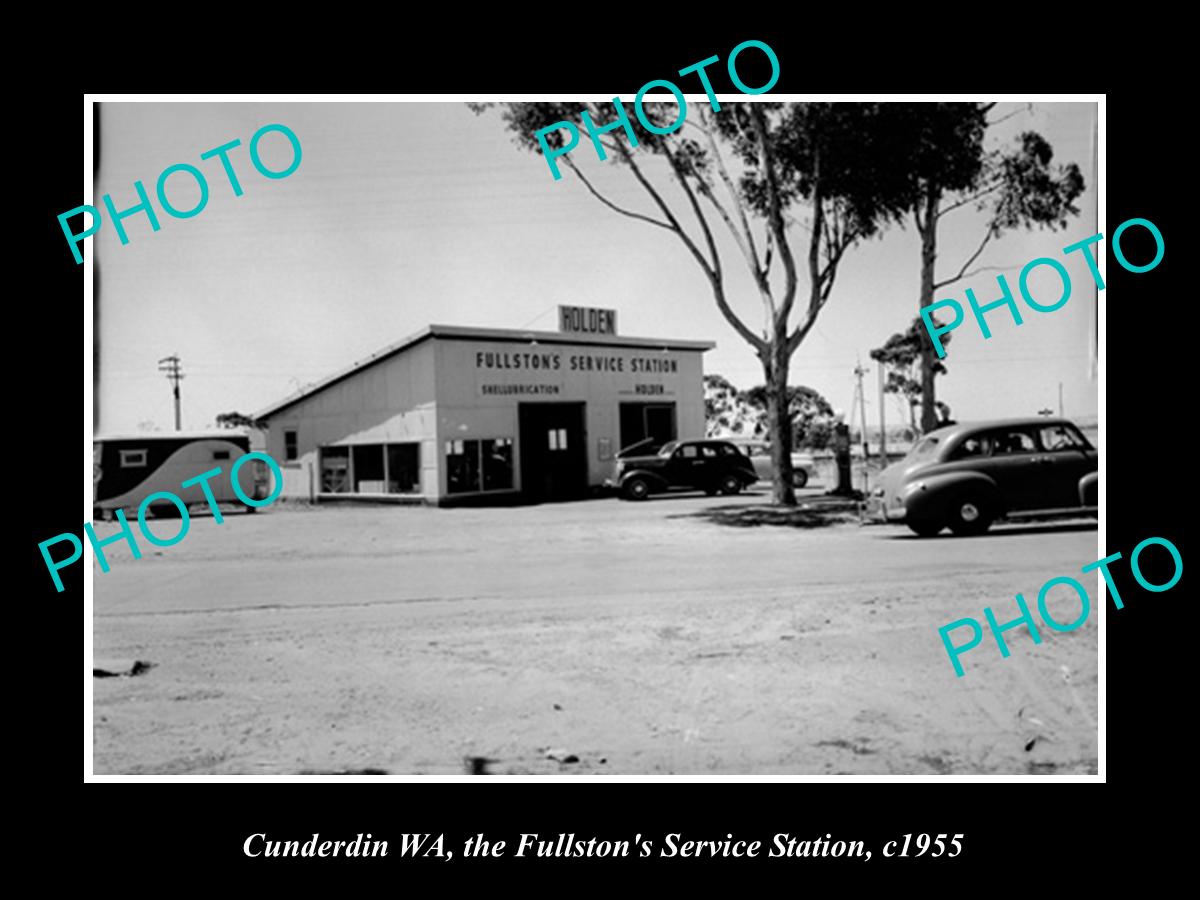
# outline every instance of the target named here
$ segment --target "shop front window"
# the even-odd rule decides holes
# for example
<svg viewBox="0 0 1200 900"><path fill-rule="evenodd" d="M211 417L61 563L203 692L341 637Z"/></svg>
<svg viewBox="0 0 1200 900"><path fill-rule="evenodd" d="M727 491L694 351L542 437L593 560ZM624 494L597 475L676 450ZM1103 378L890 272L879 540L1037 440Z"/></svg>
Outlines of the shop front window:
<svg viewBox="0 0 1200 900"><path fill-rule="evenodd" d="M421 476L420 465L420 445L416 443L397 444L367 444L321 448L321 493L400 494L420 493Z"/></svg>
<svg viewBox="0 0 1200 900"><path fill-rule="evenodd" d="M444 442L447 468L447 492L451 494L513 489L514 442L510 437L480 440L453 440Z"/></svg>
<svg viewBox="0 0 1200 900"><path fill-rule="evenodd" d="M353 465L352 472L355 493L385 493L384 472L384 459L382 445L357 445L352 448Z"/></svg>

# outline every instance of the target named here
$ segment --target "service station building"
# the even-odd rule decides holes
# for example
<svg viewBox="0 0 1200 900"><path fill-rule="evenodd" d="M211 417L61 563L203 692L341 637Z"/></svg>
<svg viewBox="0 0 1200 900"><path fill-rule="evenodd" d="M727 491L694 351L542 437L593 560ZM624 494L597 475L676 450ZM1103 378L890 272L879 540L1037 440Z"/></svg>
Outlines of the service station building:
<svg viewBox="0 0 1200 900"><path fill-rule="evenodd" d="M358 499L439 504L572 499L586 496L611 476L616 451L650 437L660 444L676 438L703 438L705 431L702 354L715 344L617 336L615 311L560 306L558 333L434 325L256 414L267 431L267 451L280 465L284 474L283 497L317 501Z"/></svg>

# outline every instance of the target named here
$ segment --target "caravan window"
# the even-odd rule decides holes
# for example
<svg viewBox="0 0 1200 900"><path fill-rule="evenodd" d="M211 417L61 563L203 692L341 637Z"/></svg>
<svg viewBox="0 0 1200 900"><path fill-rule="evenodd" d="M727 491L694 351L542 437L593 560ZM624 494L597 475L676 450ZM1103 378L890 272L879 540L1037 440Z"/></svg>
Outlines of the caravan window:
<svg viewBox="0 0 1200 900"><path fill-rule="evenodd" d="M120 450L120 464L121 468L145 467L147 464L147 449L138 449L136 450Z"/></svg>

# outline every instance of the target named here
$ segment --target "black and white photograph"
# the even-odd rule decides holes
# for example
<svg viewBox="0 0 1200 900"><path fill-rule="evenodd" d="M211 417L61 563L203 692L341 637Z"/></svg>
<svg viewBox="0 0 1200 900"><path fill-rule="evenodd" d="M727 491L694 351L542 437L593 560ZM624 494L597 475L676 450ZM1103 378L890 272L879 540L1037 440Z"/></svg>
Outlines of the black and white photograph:
<svg viewBox="0 0 1200 900"><path fill-rule="evenodd" d="M91 193L61 221L64 257L85 273L91 354L89 524L76 536L39 535L50 590L75 569L88 581L90 770L93 776L171 778L731 778L1101 779L1100 607L1108 604L1099 521L1104 467L1104 277L1115 257L1130 272L1152 269L1163 236L1149 219L1103 222L1103 95L811 97L773 92L771 48L749 41L727 69L727 46L706 80L675 65L635 97L378 96L186 98L91 94Z"/></svg>

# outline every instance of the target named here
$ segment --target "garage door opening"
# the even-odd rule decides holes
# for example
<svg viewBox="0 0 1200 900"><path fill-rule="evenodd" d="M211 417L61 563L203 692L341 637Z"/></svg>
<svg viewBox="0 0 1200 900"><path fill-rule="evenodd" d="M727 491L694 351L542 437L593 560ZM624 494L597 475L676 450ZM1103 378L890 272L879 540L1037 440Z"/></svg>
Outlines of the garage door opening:
<svg viewBox="0 0 1200 900"><path fill-rule="evenodd" d="M521 403L519 407L519 420L522 492L527 499L535 502L579 499L587 495L587 459L584 403Z"/></svg>
<svg viewBox="0 0 1200 900"><path fill-rule="evenodd" d="M651 442L642 450L652 453L665 444L677 438L675 403L620 403L620 450L647 440Z"/></svg>

